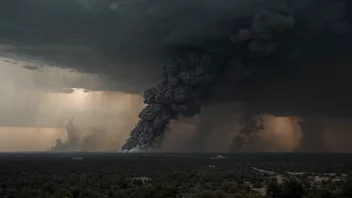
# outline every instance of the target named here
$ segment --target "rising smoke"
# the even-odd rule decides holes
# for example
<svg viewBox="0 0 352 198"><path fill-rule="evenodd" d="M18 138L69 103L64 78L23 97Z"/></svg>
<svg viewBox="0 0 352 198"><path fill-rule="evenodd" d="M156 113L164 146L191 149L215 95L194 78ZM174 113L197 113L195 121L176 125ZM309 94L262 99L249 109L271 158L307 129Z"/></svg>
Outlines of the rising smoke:
<svg viewBox="0 0 352 198"><path fill-rule="evenodd" d="M201 105L201 101L204 97L204 89L208 88L215 80L216 71L222 66L222 63L215 55L197 52L191 52L175 60L169 65L165 67L159 85L145 91L144 96L144 102L148 105L141 112L139 116L140 120L133 131L131 132L131 136L123 147L122 150L129 150L138 146L144 149L148 149L148 147L154 147L155 142L155 138L163 135L171 119L176 119L180 115L191 117L200 112Z"/></svg>
<svg viewBox="0 0 352 198"><path fill-rule="evenodd" d="M58 138L55 145L51 148L51 151L59 152L78 151L94 151L105 150L104 144L106 143L106 131L102 128L92 128L94 129L82 137L79 136L81 136L77 128L74 123L74 119L72 118L68 120L65 128L67 133L67 137L66 141L64 141Z"/></svg>
<svg viewBox="0 0 352 198"><path fill-rule="evenodd" d="M155 146L155 138L163 136L168 125L171 119L176 119L180 115L186 116L190 117L200 113L205 93L225 74L221 71L228 70L221 68L228 62L228 58L223 56L211 54L201 51L194 52L186 52L165 67L159 84L152 88L145 91L144 96L144 102L149 105L139 114L140 120L136 126L127 142L122 148L127 151L136 147L144 149ZM265 58L272 54L275 49L280 45L278 34L281 34L293 28L295 24L293 16L283 10L278 12L263 10L255 14L252 25L246 28L238 30L238 32L229 36L234 44L244 45L243 51L249 51L249 56L255 58ZM259 130L252 130L251 118L246 125L246 133L242 133L245 137L255 133ZM256 68L251 65L242 72L247 74L246 70L252 70ZM239 55L235 57L240 60L245 58ZM199 130L210 130L206 125L204 129L200 128ZM201 121L200 126L204 125ZM235 67L239 67L238 63Z"/></svg>
<svg viewBox="0 0 352 198"><path fill-rule="evenodd" d="M214 47L213 42L197 43L198 48L205 51L196 52L202 54L212 53L219 57L225 66L221 67L208 61L204 66L199 65L200 70L208 71L212 68L223 68L221 72L209 72L199 73L200 80L204 74L215 80L205 82L195 88L188 88L191 84L187 83L183 84L186 95L193 95L190 100L184 99L182 103L183 109L172 107L178 104L175 95L176 82L184 83L181 75L194 76L194 69L175 71L174 66L178 64L176 61L166 67L161 82L155 87L146 91L144 97L147 108L140 113L141 120L132 132L130 137L122 149L127 150L137 147L146 148L153 147L155 138L162 136L167 128L170 119L177 119L178 115L193 116L201 111L204 101L199 99L203 90L198 87L207 87L207 91L211 90L213 95L217 95L222 88L218 80L230 82L234 85L233 89L227 89L225 95L231 95L231 91L236 90L236 83L249 77L253 77L260 72L267 73L270 66L291 65L300 58L300 50L308 45L310 39L319 32L326 35L333 33L343 34L348 33L348 23L344 20L346 5L344 1L327 1L320 2L311 1L304 3L300 1L271 1L273 6L259 6L246 16L238 17L227 25L233 26L232 33L227 33L228 40L224 39L216 42L224 45L221 49ZM234 138L233 150L242 150L249 141L251 136L264 128L261 124L257 125L256 112L243 117L243 130ZM319 19L320 13L316 14L306 11L318 4L321 13L325 8L329 17ZM200 121L198 127L200 131L211 130L208 121ZM189 53L185 53L184 57L180 57L190 66L182 66L186 68L193 68ZM322 33L323 28L327 31ZM249 112L242 112L246 115ZM183 42L183 46L188 45Z"/></svg>

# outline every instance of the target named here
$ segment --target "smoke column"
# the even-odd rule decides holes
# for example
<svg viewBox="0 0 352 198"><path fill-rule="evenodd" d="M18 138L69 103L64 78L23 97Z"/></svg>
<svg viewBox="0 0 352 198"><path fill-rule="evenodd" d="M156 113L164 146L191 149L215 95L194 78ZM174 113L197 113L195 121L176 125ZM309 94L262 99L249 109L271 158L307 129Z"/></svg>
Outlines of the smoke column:
<svg viewBox="0 0 352 198"><path fill-rule="evenodd" d="M215 75L216 71L222 64L221 60L209 53L191 52L172 61L169 65L164 68L164 72L161 76L160 83L154 87L145 91L144 95L144 101L147 105L141 112L139 115L140 120L136 126L131 132L131 136L123 147L122 150L129 150L138 147L145 149L149 147L153 147L155 138L163 135L171 119L175 119L180 115L190 117L200 112L201 105L201 101L204 97L204 89L208 88L215 80Z"/></svg>
<svg viewBox="0 0 352 198"><path fill-rule="evenodd" d="M228 57L212 54L208 52L198 51L190 52L188 50L165 67L160 79L160 83L154 87L145 91L144 96L144 103L148 104L142 111L139 116L140 120L136 126L132 131L130 137L122 148L123 151L128 151L135 148L146 150L150 147L155 147L155 138L163 135L171 119L176 119L180 115L189 117L194 115L200 113L202 102L205 94L217 80L224 76L224 72L218 72L219 70L226 71L222 66L228 66ZM255 14L252 25L247 28L241 29L236 33L230 36L231 40L234 44L238 44L243 51L249 53L238 53L237 59L241 60L246 56L255 59L261 59L269 56L280 44L275 36L293 28L295 24L294 17L283 11L277 12L270 12L265 9ZM241 64L231 65L247 75L256 67L252 64L248 64L243 68L238 68ZM238 77L243 79L243 76Z"/></svg>
<svg viewBox="0 0 352 198"><path fill-rule="evenodd" d="M82 137L80 137L80 133L74 123L74 119L72 118L68 120L65 128L67 133L67 140L63 142L62 139L58 138L55 145L49 150L54 151L64 152L73 151L93 151L106 150L106 148L102 145L105 145L107 140L106 138L107 136L106 130L104 128L100 128L96 127L90 132L86 134Z"/></svg>

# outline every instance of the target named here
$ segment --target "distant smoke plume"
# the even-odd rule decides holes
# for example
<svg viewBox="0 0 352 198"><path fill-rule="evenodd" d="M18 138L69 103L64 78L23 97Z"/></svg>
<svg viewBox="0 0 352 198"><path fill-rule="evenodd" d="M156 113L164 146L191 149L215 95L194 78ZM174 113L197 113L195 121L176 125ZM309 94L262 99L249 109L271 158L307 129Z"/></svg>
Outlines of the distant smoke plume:
<svg viewBox="0 0 352 198"><path fill-rule="evenodd" d="M61 152L76 151L94 151L105 150L104 144L105 145L106 143L106 135L107 135L105 130L101 128L94 128L93 130L82 137L80 137L80 135L77 129L74 124L74 119L72 118L70 119L69 119L66 125L67 136L67 140L65 141L58 139L57 138L56 143L51 149L51 151Z"/></svg>
<svg viewBox="0 0 352 198"><path fill-rule="evenodd" d="M244 112L241 116L241 120L240 125L242 126L240 130L238 136L237 134L233 140L233 144L230 146L230 150L236 152L248 151L248 148L250 148L254 146L250 144L250 140L253 135L257 135L260 131L265 129L264 128L263 119L259 116L254 115L249 112Z"/></svg>
<svg viewBox="0 0 352 198"><path fill-rule="evenodd" d="M74 125L74 119L72 118L70 119L69 119L66 125L67 137L67 139L64 143L61 139L57 139L56 141L56 145L52 148L52 151L75 151L79 150L79 142L80 144L79 137L77 131L77 130Z"/></svg>

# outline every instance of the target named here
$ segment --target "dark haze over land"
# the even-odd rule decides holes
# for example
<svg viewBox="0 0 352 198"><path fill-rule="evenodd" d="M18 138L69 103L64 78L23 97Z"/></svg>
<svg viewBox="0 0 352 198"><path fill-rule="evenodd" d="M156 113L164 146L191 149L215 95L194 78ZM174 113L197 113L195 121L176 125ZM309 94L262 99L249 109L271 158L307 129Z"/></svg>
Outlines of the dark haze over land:
<svg viewBox="0 0 352 198"><path fill-rule="evenodd" d="M198 140L190 141L190 149L201 150L201 143L213 126L233 122L233 114L250 115L242 124L241 134L236 136L232 149L236 151L243 150L256 129L260 116L253 122L253 117L262 114L272 114L276 116L298 116L302 117L301 127L302 137L300 151L325 151L321 148L324 119L329 116L349 118L352 112L351 100L352 96L349 91L352 42L350 34L351 15L349 11L352 7L351 2L342 0L147 0L106 1L78 0L61 1L57 0L15 1L5 0L0 2L0 39L4 55L29 58L38 57L61 67L76 69L83 72L104 74L115 83L107 87L81 87L86 89L104 90L108 89L126 92L141 93L147 88L153 88L145 93L145 101L149 106L140 115L142 120L132 135L132 145L127 145L127 150L139 144L143 146L152 146L156 136L162 135L166 129L170 119L180 116L191 116L200 113L197 132ZM215 104L221 101L242 101L241 107L234 105L229 110ZM164 74L162 64L170 58L178 58L181 53L181 60L187 59L178 65L167 62ZM199 64L205 54L220 61L205 67L206 63ZM347 127L336 132L350 140L351 136ZM213 105L222 119L211 119L213 111L207 111ZM190 51L198 55L193 60L188 59ZM161 81L156 77L163 73ZM36 70L32 67L27 69Z"/></svg>

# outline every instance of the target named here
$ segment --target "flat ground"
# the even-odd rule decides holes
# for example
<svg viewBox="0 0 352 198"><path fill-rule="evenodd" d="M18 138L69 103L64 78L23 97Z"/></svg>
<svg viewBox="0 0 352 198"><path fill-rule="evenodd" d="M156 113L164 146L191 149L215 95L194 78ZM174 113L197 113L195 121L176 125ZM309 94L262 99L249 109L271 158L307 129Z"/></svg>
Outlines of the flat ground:
<svg viewBox="0 0 352 198"><path fill-rule="evenodd" d="M352 154L310 154L280 153L221 154L183 154L127 154L105 153L1 153L0 158L0 198L15 197L28 197L32 198L39 197L105 197L119 198L128 197L211 197L264 197L270 183L274 182L281 185L291 178L297 179L305 189L305 193L316 193L320 190L329 191L331 195L342 197L342 192L352 174Z"/></svg>

